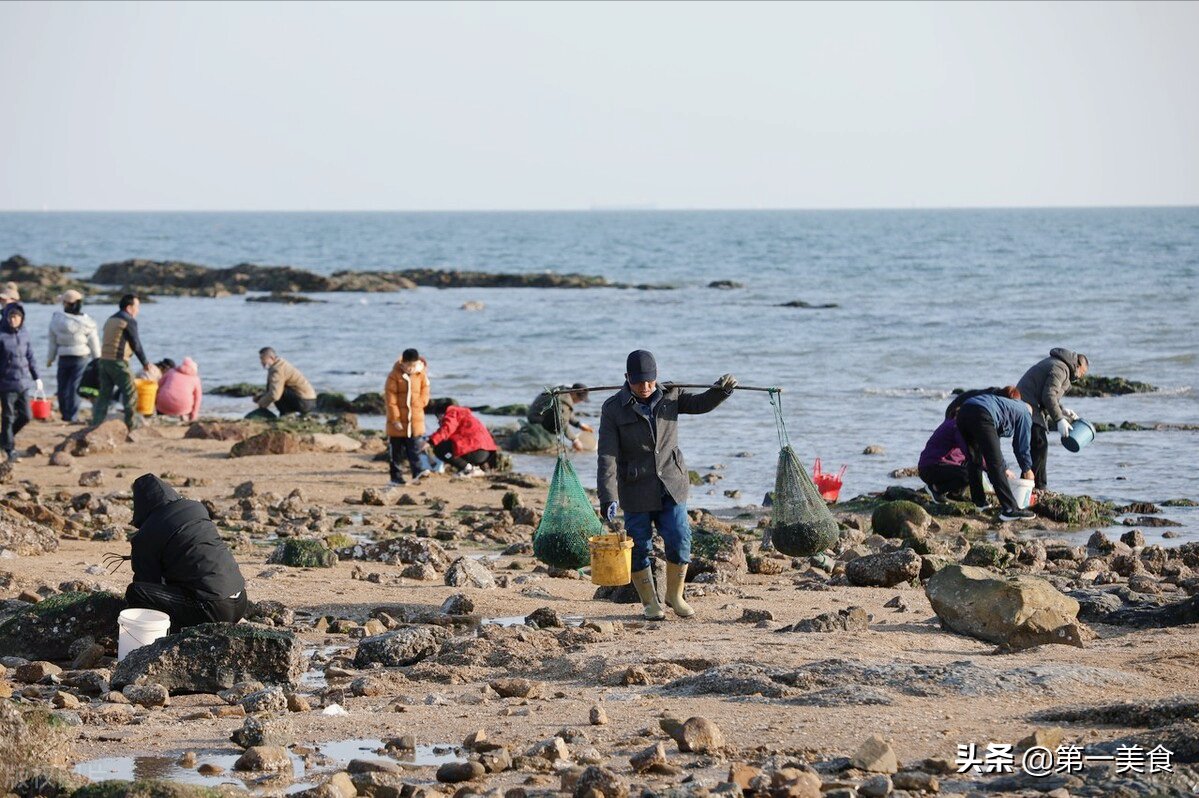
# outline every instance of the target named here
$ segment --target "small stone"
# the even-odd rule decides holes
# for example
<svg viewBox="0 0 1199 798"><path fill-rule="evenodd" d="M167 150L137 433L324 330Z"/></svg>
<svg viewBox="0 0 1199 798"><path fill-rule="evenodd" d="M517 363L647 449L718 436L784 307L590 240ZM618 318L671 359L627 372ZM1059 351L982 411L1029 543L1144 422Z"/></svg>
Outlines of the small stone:
<svg viewBox="0 0 1199 798"><path fill-rule="evenodd" d="M535 697L537 692L537 685L529 680L521 678L500 678L490 682L490 686L501 698L528 698Z"/></svg>
<svg viewBox="0 0 1199 798"><path fill-rule="evenodd" d="M266 772L292 774L294 769L291 759L286 748L279 746L254 746L247 750L234 762L234 770L239 771Z"/></svg>
<svg viewBox="0 0 1199 798"><path fill-rule="evenodd" d="M185 751L180 757L177 763L181 768L190 769L195 768L197 763L197 754L193 751Z"/></svg>
<svg viewBox="0 0 1199 798"><path fill-rule="evenodd" d="M49 462L51 466L64 467L72 467L75 458L69 453L65 451L56 451L52 453Z"/></svg>
<svg viewBox="0 0 1199 798"><path fill-rule="evenodd" d="M103 474L101 470L84 471L80 476L78 482L79 486L84 487L99 487L103 485Z"/></svg>
<svg viewBox="0 0 1199 798"><path fill-rule="evenodd" d="M859 793L866 798L884 798L893 791L893 785L890 776L884 773L870 775L858 788Z"/></svg>
<svg viewBox="0 0 1199 798"><path fill-rule="evenodd" d="M742 762L735 762L730 764L727 778L727 782L735 784L743 791L749 791L751 787L751 782L762 775L761 769Z"/></svg>
<svg viewBox="0 0 1199 798"><path fill-rule="evenodd" d="M851 765L860 770L877 773L892 774L898 772L898 761L896 755L890 745L878 735L873 735L864 741L851 758Z"/></svg>
<svg viewBox="0 0 1199 798"><path fill-rule="evenodd" d="M875 444L867 445L862 453L865 455L885 455L886 451L883 446Z"/></svg>
<svg viewBox="0 0 1199 798"><path fill-rule="evenodd" d="M25 683L37 683L50 676L54 676L62 673L63 669L53 663L46 661L34 661L17 667L13 671L11 677L13 681Z"/></svg>
<svg viewBox="0 0 1199 798"><path fill-rule="evenodd" d="M312 707L307 697L296 693L287 693L286 696L288 711L294 713L311 711Z"/></svg>
<svg viewBox="0 0 1199 798"><path fill-rule="evenodd" d="M630 763L635 773L641 773L647 770L654 765L663 764L667 761L666 752L665 748L660 741L639 752L630 757Z"/></svg>
<svg viewBox="0 0 1199 798"><path fill-rule="evenodd" d="M677 740L680 751L698 753L717 753L725 746L725 740L722 733L715 723L704 717L697 716L688 719L680 729Z"/></svg>
<svg viewBox="0 0 1199 798"><path fill-rule="evenodd" d="M69 692L61 691L56 691L52 699L52 704L55 708L73 710L78 709L82 704L78 697Z"/></svg>
<svg viewBox="0 0 1199 798"><path fill-rule="evenodd" d="M236 498L249 498L255 496L255 484L251 481L246 481L236 486L233 492L233 496Z"/></svg>
<svg viewBox="0 0 1199 798"><path fill-rule="evenodd" d="M225 772L225 768L215 763L205 763L197 768L198 774L206 776L217 776L222 774Z"/></svg>
<svg viewBox="0 0 1199 798"><path fill-rule="evenodd" d="M558 612L554 609L550 607L543 607L536 610L525 618L525 623L536 628L562 628L564 625Z"/></svg>
<svg viewBox="0 0 1199 798"><path fill-rule="evenodd" d="M474 761L448 762L441 765L436 772L437 781L443 783L458 783L478 778L485 774L485 768L480 762Z"/></svg>
<svg viewBox="0 0 1199 798"><path fill-rule="evenodd" d="M452 615L469 615L475 611L475 603L470 597L463 593L455 593L447 598L441 605L440 610L443 614Z"/></svg>
<svg viewBox="0 0 1199 798"><path fill-rule="evenodd" d="M892 779L895 788L912 792L935 793L940 791L940 782L934 775L920 771L905 771L907 772L896 773Z"/></svg>
<svg viewBox="0 0 1199 798"><path fill-rule="evenodd" d="M594 765L588 767L578 778L575 784L573 792L573 798L628 798L629 792L628 786L620 776L613 771L603 767Z"/></svg>
<svg viewBox="0 0 1199 798"><path fill-rule="evenodd" d="M762 609L744 608L742 615L738 620L743 623L759 623L763 621L770 621L774 620L774 615L770 610Z"/></svg>
<svg viewBox="0 0 1199 798"><path fill-rule="evenodd" d="M131 703L146 707L164 707L170 705L170 698L168 690L161 684L152 683L139 685L128 685L121 691Z"/></svg>
<svg viewBox="0 0 1199 798"><path fill-rule="evenodd" d="M597 704L592 706L589 711L589 721L591 725L605 725L608 723L608 719L605 710L602 706Z"/></svg>
<svg viewBox="0 0 1199 798"><path fill-rule="evenodd" d="M570 752L568 747L564 740L560 737L555 736L551 739L543 742L534 746L529 750L528 755L548 760L552 762L558 760L570 760Z"/></svg>

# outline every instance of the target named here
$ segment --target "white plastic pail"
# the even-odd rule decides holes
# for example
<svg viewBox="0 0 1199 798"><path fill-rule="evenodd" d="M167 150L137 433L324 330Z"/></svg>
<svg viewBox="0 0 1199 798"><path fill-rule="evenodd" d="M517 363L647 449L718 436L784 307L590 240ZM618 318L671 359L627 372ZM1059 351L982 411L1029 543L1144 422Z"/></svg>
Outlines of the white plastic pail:
<svg viewBox="0 0 1199 798"><path fill-rule="evenodd" d="M123 660L132 650L148 644L166 635L170 627L170 616L166 613L157 610L132 608L121 611L118 617L119 636L118 641L118 661Z"/></svg>
<svg viewBox="0 0 1199 798"><path fill-rule="evenodd" d="M1029 507L1031 503L1032 492L1035 484L1034 480L1018 478L1012 478L1009 481L1018 508L1025 509Z"/></svg>

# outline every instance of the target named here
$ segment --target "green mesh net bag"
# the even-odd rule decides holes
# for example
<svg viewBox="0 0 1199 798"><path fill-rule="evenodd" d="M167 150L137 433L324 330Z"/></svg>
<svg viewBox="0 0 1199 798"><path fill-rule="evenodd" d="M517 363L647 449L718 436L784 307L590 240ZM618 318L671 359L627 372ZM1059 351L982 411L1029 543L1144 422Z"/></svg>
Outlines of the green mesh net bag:
<svg viewBox="0 0 1199 798"><path fill-rule="evenodd" d="M544 511L533 538L534 555L540 561L551 566L563 568L581 568L590 562L588 536L603 534L603 528L578 477L565 453L559 452Z"/></svg>
<svg viewBox="0 0 1199 798"><path fill-rule="evenodd" d="M774 407L781 448L777 468L771 522L763 542L769 542L775 549L789 556L813 556L830 547L839 539L839 529L820 492L799 460L790 444L783 421L781 406L781 395L771 392L771 402Z"/></svg>

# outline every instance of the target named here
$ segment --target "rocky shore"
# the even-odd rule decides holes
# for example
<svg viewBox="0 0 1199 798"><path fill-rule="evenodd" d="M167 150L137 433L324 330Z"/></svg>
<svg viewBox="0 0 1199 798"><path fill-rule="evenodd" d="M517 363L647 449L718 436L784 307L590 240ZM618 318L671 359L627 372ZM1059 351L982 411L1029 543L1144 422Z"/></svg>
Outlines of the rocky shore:
<svg viewBox="0 0 1199 798"><path fill-rule="evenodd" d="M1057 496L1038 503L1035 521L1006 524L900 487L833 506L839 537L828 551L796 558L760 545L770 510L749 505L723 518L694 509L695 547L687 594L697 617L645 623L630 588L596 588L578 571L547 568L531 556L548 489L544 481L511 472L458 481L442 474L410 488L387 488L381 440L340 415L306 428L210 420L188 426L158 424L127 437L118 421L91 430L37 421L21 435L27 457L0 471L0 792L51 797L300 794L310 798L573 795L577 798L764 796L771 798L945 795L1190 795L1199 777L1199 674L1194 663L1199 615L1199 545L1147 546L1138 528L1159 509L1148 503L1115 508L1083 497ZM106 551L127 552L132 480L153 472L207 506L241 563L252 605L247 624L206 627L162 639L117 663L114 615L129 575L100 566ZM1056 765L1040 773L1023 754L1048 750ZM1094 529L1123 516L1128 529L1118 540Z"/></svg>

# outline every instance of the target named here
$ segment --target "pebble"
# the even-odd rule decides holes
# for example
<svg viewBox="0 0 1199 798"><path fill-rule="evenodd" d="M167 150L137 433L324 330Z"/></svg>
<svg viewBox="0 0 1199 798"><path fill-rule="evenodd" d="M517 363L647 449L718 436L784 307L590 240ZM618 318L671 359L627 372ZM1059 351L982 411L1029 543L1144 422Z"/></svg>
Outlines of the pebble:
<svg viewBox="0 0 1199 798"><path fill-rule="evenodd" d="M475 779L481 777L486 772L484 767L480 762L474 761L448 762L441 765L436 772L437 781L443 783L458 783Z"/></svg>
<svg viewBox="0 0 1199 798"><path fill-rule="evenodd" d="M589 721L591 725L606 725L608 721L605 709L600 705L597 704L592 706L589 711Z"/></svg>

